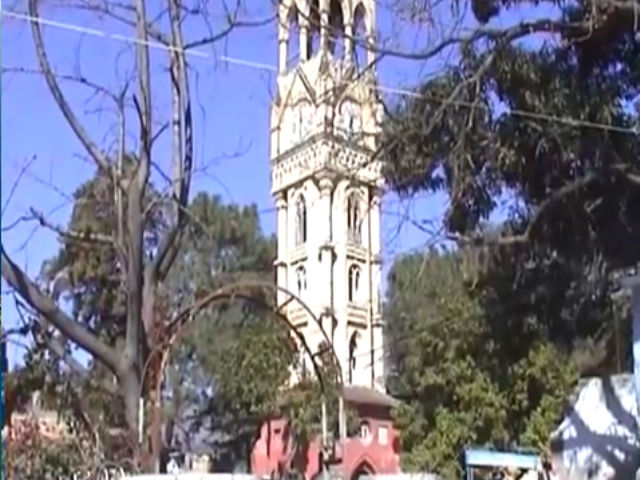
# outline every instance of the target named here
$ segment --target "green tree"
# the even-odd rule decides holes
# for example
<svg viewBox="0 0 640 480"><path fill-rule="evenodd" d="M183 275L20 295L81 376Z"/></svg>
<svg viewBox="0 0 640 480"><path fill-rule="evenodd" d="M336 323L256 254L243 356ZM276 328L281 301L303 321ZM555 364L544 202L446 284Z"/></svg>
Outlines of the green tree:
<svg viewBox="0 0 640 480"><path fill-rule="evenodd" d="M188 429L190 439L205 436L211 439L208 446L217 458L218 468L248 465L248 454L261 421L277 410L280 393L296 355L288 326L270 312L270 299L259 293L257 295L219 302L206 309L191 321L181 345L177 347L171 363L166 394L171 400L167 406L169 429L165 434L168 442L172 442L173 431ZM173 302L172 310L177 311L196 301L201 294L212 291L231 281L273 281L272 264L275 254L275 239L262 235L256 206L244 207L223 204L220 198L200 193L189 207L190 222L180 251L180 260L171 276L167 287ZM181 417L181 413L189 417L188 421Z"/></svg>
<svg viewBox="0 0 640 480"><path fill-rule="evenodd" d="M571 354L549 341L543 326L534 322L523 322L503 316L495 318L485 311L480 300L471 290L462 253L439 253L432 251L425 255L415 254L398 259L391 270L386 313L391 369L390 385L392 393L404 401L394 414L401 433L403 467L409 470L433 470L447 478L455 478L460 474L459 455L466 445L487 445L504 448L523 447L537 448L543 444L562 411L565 399L576 379L576 368ZM517 350L510 347L517 340Z"/></svg>
<svg viewBox="0 0 640 480"><path fill-rule="evenodd" d="M632 15L638 3L632 0L613 5L601 0L587 0L560 5L555 2L521 2L471 2L478 22L483 24L503 14L504 26L471 25L470 33L446 39L440 45L459 59L454 66L446 67L416 88L421 95L395 105L384 129L385 175L392 189L405 197L423 191L444 193L450 201L444 216L445 237L463 247L472 247L475 283L482 307L495 322L491 335L498 335L505 325L498 318L517 325L511 344L503 344L501 357L510 364L515 363L524 343L529 343L528 324L539 326L554 345L567 352L582 351L576 360L581 374L605 374L628 367L628 349L625 338L629 323L628 301L621 290L620 279L640 263L640 163L640 107L640 42ZM505 16L512 9L522 9L522 22L514 23ZM498 213L506 217L496 228L486 226ZM537 5L536 16L526 8Z"/></svg>
<svg viewBox="0 0 640 480"><path fill-rule="evenodd" d="M640 44L633 18L634 0L613 5L600 0L587 0L566 4L520 1L471 2L478 24L459 36L445 38L428 52L448 51L460 59L417 87L418 95L392 105L383 131L384 174L391 188L403 197L425 192L445 194L449 202L443 221L445 239L458 245L467 287L464 315L457 314L447 329L427 326L428 338L407 339L410 363L400 355L398 389L409 402L399 413L408 467L455 471L454 457L465 443L546 447L547 435L575 378L580 375L609 374L629 367L629 303L620 287L620 279L640 263L640 138L637 130L640 125ZM419 324L447 316L446 311L462 301L451 293L431 299L427 318L414 318L415 305L432 289L446 290L443 273L422 273L422 277L435 276L442 285L410 285L421 261L415 258L403 283L390 287L390 323L406 317ZM508 20L506 11L522 8L525 13L519 23ZM483 25L501 14L501 24ZM504 216L497 225L488 225L498 214ZM417 292L413 301L403 300L409 293ZM535 4L539 8L535 14L525 8Z"/></svg>

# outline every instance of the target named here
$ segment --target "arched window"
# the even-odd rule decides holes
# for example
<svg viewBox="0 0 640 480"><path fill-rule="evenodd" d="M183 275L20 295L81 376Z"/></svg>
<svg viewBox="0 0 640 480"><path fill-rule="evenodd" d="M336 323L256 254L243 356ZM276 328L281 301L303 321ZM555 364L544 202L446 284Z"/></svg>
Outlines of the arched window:
<svg viewBox="0 0 640 480"><path fill-rule="evenodd" d="M357 344L359 335L358 332L354 332L351 336L349 343L349 361L348 380L350 384L353 383L353 373L356 367L356 358Z"/></svg>
<svg viewBox="0 0 640 480"><path fill-rule="evenodd" d="M354 42L353 43L353 49L354 63L359 70L363 70L367 62L367 42L366 11L361 1L357 6L354 12L353 31Z"/></svg>
<svg viewBox="0 0 640 480"><path fill-rule="evenodd" d="M360 267L356 265L351 265L348 272L348 298L349 302L357 302L359 295L360 273L361 275Z"/></svg>
<svg viewBox="0 0 640 480"><path fill-rule="evenodd" d="M299 266L296 270L296 277L297 295L301 298L307 288L306 270L303 266Z"/></svg>
<svg viewBox="0 0 640 480"><path fill-rule="evenodd" d="M344 48L344 44L345 40L344 35L344 17L341 4L339 0L331 0L329 22L330 29L329 36L329 49L335 58L342 59L345 53Z"/></svg>
<svg viewBox="0 0 640 480"><path fill-rule="evenodd" d="M308 51L306 57L310 59L313 55L319 51L320 41L320 12L318 0L314 0L310 3L309 18L309 22L307 46Z"/></svg>
<svg viewBox="0 0 640 480"><path fill-rule="evenodd" d="M298 198L296 202L296 227L295 231L296 235L295 241L296 245L300 245L305 243L307 239L307 212L305 198L301 193Z"/></svg>
<svg viewBox="0 0 640 480"><path fill-rule="evenodd" d="M357 244L361 244L362 240L362 221L360 209L360 198L358 194L353 191L347 198L347 216L348 240Z"/></svg>
<svg viewBox="0 0 640 480"><path fill-rule="evenodd" d="M299 18L299 14L296 6L294 4L289 11L287 22L288 34L287 55L287 68L291 67L299 61L300 55L300 39Z"/></svg>

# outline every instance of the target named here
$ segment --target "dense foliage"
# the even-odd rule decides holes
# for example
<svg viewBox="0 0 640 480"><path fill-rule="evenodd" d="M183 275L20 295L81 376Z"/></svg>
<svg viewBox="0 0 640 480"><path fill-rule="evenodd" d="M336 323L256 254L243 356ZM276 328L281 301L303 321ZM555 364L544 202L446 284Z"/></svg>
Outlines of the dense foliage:
<svg viewBox="0 0 640 480"><path fill-rule="evenodd" d="M498 266L485 278L493 293L492 309L536 315L545 321L554 335L570 345L577 337L605 335L601 327L613 330L613 320L623 318L614 299L621 276L640 262L640 163L640 137L637 129L640 124L640 40L634 31L632 8L592 19L600 4L596 0L569 4L554 21L557 28L528 48L529 31L518 24L486 42L465 42L459 52L460 62L418 88L424 96L401 104L386 126L386 175L394 190L405 196L421 191L443 191L451 200L443 222L449 239L488 246L483 255L484 267ZM498 232L485 229L486 220L500 212L507 217ZM592 26L589 35L568 25ZM525 6L530 2L511 2L510 7ZM565 42L550 34L559 31Z"/></svg>
<svg viewBox="0 0 640 480"><path fill-rule="evenodd" d="M37 422L33 421L24 425L22 430L17 434L3 443L3 477L12 480L22 479L27 480L43 480L62 478L72 478L74 474L84 471L85 465L81 456L78 451L79 445L72 441L48 442L39 434Z"/></svg>
<svg viewBox="0 0 640 480"><path fill-rule="evenodd" d="M568 394L575 385L578 371L573 353L550 341L545 326L534 318L526 319L505 315L493 315L485 309L466 283L463 263L458 254L430 252L427 256L415 254L398 259L391 270L386 314L392 373L390 384L393 394L405 401L395 414L402 436L403 467L409 470L425 470L437 472L447 478L457 478L461 450L468 445L488 445L505 448L528 447L533 449L544 448L550 432L556 425Z"/></svg>
<svg viewBox="0 0 640 480"><path fill-rule="evenodd" d="M431 257L419 281L413 280L422 260L410 257L396 264L391 285L389 315L400 331L440 319L443 324L426 327L429 334L411 336L399 360L398 390L408 397L410 408L401 415L407 466L452 469L455 450L467 442L533 446L543 440L556 414L559 399L575 375L609 374L629 368L629 300L619 281L640 263L640 101L640 40L633 26L633 1L613 5L596 0L566 3L522 1L514 2L472 2L484 6L483 23L519 7L539 6L539 17L525 15L521 23L505 22L472 30L467 41L452 41L460 61L419 85L419 95L395 105L384 129L385 175L392 189L405 197L421 192L444 192L450 201L443 222L444 238L460 246L461 273L452 259ZM549 18L540 21L540 10Z"/></svg>

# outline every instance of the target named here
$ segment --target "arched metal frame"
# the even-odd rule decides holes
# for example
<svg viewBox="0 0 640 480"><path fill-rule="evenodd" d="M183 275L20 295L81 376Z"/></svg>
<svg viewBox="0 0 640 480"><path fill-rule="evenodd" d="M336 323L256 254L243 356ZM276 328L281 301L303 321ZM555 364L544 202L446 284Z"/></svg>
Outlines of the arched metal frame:
<svg viewBox="0 0 640 480"><path fill-rule="evenodd" d="M343 385L343 378L339 360L331 341L321 322L306 303L297 295L285 288L274 284L268 281L252 280L237 282L215 290L199 299L192 305L179 313L169 326L171 333L169 339L159 346L170 347L166 350L171 350L171 346L185 333L185 327L191 324L195 315L216 302L238 298L253 303L259 304L268 309L281 320L286 323L289 328L297 337L306 353L311 357L314 370L324 392L324 383L317 360L316 362L317 353L313 352L305 340L303 335L299 330L282 312L283 308L293 302L297 302L312 319L321 332L326 343L329 347L334 361L338 367L338 385L341 389ZM271 291L274 298L279 293L283 293L288 297L280 306L270 305L242 291L248 289L262 289L266 291Z"/></svg>
<svg viewBox="0 0 640 480"><path fill-rule="evenodd" d="M149 355L141 373L140 390L140 397L144 388L145 374L156 351L161 350L158 387L164 382L167 363L178 340L188 331L188 327L195 324L194 319L195 315L218 301L240 299L258 304L270 310L293 331L306 353L310 357L315 375L319 382L323 397L327 392L327 386L317 359L318 355L325 352L312 352L302 333L296 327L281 311L285 306L294 301L298 303L309 315L320 329L335 362L337 367L338 376L339 428L341 437L346 434L343 391L344 382L339 359L331 342L320 321L306 303L291 291L267 281L252 280L237 282L215 290L199 299L191 306L178 313L175 319L168 326L171 333L167 339L155 346ZM251 295L243 292L244 289L260 289L264 291L271 291L276 298L279 291L286 294L288 298L280 306L270 305ZM324 449L329 449L326 420L326 402L322 403L322 444ZM143 404L139 413L140 427L144 424ZM161 388L157 388L155 399L156 407L160 400ZM139 431L139 442L143 442L143 433Z"/></svg>
<svg viewBox="0 0 640 480"><path fill-rule="evenodd" d="M331 352L338 371L338 394L340 414L340 431L344 433L344 422L343 377L338 356L321 322L306 303L291 291L267 281L252 280L237 282L215 290L199 299L194 304L178 313L172 322L168 326L171 333L166 340L156 345L149 355L141 373L140 387L142 392L146 371L155 352L161 351L158 386L165 380L166 367L174 347L179 339L188 331L188 327L195 324L194 319L195 315L216 302L228 300L240 299L260 305L269 310L288 326L289 330L295 334L307 355L310 357L315 375L319 382L323 397L327 391L327 386L317 358L318 352L314 353L297 327L282 313L282 309L287 305L295 301L307 312L319 328ZM249 289L263 289L263 291L271 291L275 298L279 292L286 294L288 298L279 306L271 305L243 291ZM323 405L323 433L326 429L326 410ZM327 438L324 434L323 445L326 445ZM156 396L160 394L159 387ZM155 402L159 402L158 396ZM142 410L140 414L142 420Z"/></svg>

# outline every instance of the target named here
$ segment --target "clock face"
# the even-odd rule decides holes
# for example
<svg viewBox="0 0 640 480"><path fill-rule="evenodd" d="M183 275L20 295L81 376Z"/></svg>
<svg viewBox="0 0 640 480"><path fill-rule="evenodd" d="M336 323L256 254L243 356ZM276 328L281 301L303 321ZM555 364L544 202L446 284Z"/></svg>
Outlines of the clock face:
<svg viewBox="0 0 640 480"><path fill-rule="evenodd" d="M313 132L315 118L313 105L307 102L301 102L296 105L287 107L283 115L281 122L281 141L280 145L282 150L286 150L293 147L302 142Z"/></svg>

